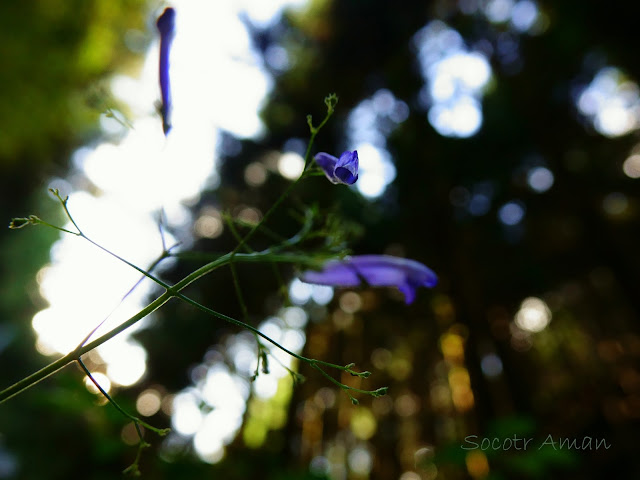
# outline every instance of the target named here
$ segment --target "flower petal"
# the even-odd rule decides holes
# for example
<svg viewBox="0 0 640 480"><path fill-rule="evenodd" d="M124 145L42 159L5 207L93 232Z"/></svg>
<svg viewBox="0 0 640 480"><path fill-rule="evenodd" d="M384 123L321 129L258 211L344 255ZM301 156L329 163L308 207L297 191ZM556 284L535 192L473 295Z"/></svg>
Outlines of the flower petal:
<svg viewBox="0 0 640 480"><path fill-rule="evenodd" d="M434 287L437 283L437 277L433 271L418 261L385 255L360 255L346 258L342 260L327 262L321 271L306 271L300 277L303 282L335 286L356 286L363 283L373 286L396 286L405 296L405 303L410 304L415 300L417 287Z"/></svg>
<svg viewBox="0 0 640 480"><path fill-rule="evenodd" d="M404 284L400 285L399 284L398 289L404 294L405 298L405 302L407 305L413 303L416 297L416 288L414 288L411 284L407 283Z"/></svg>
<svg viewBox="0 0 640 480"><path fill-rule="evenodd" d="M361 279L358 273L352 266L339 261L331 261L326 263L321 271L315 271L311 270L303 272L300 278L303 282L331 286L335 285L346 286L356 286L362 284Z"/></svg>
<svg viewBox="0 0 640 480"><path fill-rule="evenodd" d="M358 177L358 170L359 164L358 153L355 151L345 151L336 164L334 172L334 176L342 183L351 185L357 181Z"/></svg>
<svg viewBox="0 0 640 480"><path fill-rule="evenodd" d="M331 182L335 184L344 184L351 185L357 181L358 177L358 171L359 163L357 151L347 151L343 152L339 159L327 153L323 152L318 153L314 158L317 163Z"/></svg>
<svg viewBox="0 0 640 480"><path fill-rule="evenodd" d="M338 159L330 154L323 152L319 152L321 153L316 154L314 158L316 163L323 171L329 180L334 184L339 183L335 177L334 173L335 169Z"/></svg>
<svg viewBox="0 0 640 480"><path fill-rule="evenodd" d="M158 19L156 23L160 36L159 79L162 101L161 111L163 122L163 131L166 136L171 128L171 122L170 117L172 108L170 79L169 72L169 60L171 45L175 32L175 10L169 6Z"/></svg>
<svg viewBox="0 0 640 480"><path fill-rule="evenodd" d="M415 287L422 286L430 288L435 286L438 280L436 274L430 269L423 264L414 260L386 255L361 255L350 258L353 264L362 269L367 268L376 270L380 274L384 274L389 275L390 270L397 273L402 273L403 277L408 279Z"/></svg>

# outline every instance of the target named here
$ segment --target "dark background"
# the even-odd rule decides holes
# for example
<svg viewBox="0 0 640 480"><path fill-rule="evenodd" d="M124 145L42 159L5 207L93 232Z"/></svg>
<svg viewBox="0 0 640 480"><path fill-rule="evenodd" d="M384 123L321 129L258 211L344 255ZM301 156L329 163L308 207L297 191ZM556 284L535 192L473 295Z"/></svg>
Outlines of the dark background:
<svg viewBox="0 0 640 480"><path fill-rule="evenodd" d="M335 466L331 478L378 478L428 479L497 478L638 478L637 437L640 409L637 181L624 176L621 166L638 140L635 132L612 140L597 133L575 109L575 93L606 65L618 66L631 80L640 78L637 45L638 6L631 2L568 1L539 3L549 27L538 35L517 34L506 25L491 24L482 14L462 14L456 2L397 2L344 0L337 2L313 1L305 11L287 14L274 30L250 26L256 46L264 51L275 41L289 49L292 69L276 75L276 83L262 114L268 133L260 142L242 141L240 150L229 147L220 164L221 187L202 195L201 205L214 204L229 212L242 203L266 211L289 181L274 175L261 187L248 187L242 175L247 164L266 160L265 151L282 149L287 139L308 137L305 115L323 116L323 96L335 91L341 99L335 116L319 136L316 150L338 153L345 148L346 117L353 107L384 87L409 105L410 115L389 135L388 144L398 175L383 197L369 202L347 187L335 187L318 177L294 192L288 206L314 202L362 228L348 243L354 253L394 253L426 263L440 275L440 284L432 291L419 290L417 301L407 308L390 289L360 289L361 308L345 314L339 291L321 319L308 326L306 355L341 364L353 362L374 374L362 388L390 387L386 399L361 398L359 407L337 390L334 403L323 401L333 386L316 372L300 367L307 380L293 391L284 428L273 431L261 449L248 449L239 436L216 466L201 463L188 450L170 460L156 452L161 440L152 436L140 466L147 478L323 478L308 465L320 455ZM95 119L105 108L99 82L115 69L125 70L136 57L121 40L128 28L146 29L147 4L118 0L108 15L101 15L100 2L17 2L0 6L0 147L1 223L32 212L55 220L58 211L45 195L46 178L64 173L71 150L96 135ZM125 422L110 406L100 407L82 385L80 372L71 367L0 407L0 478L115 478L133 459L136 449L123 443L120 433ZM445 138L433 130L416 98L423 83L410 40L418 30L436 18L459 31L469 46L483 41L492 46L493 80L483 99L484 122L480 132L468 139ZM8 385L48 362L35 349L30 317L44 305L36 294L35 272L46 262L53 233L38 230L1 233L0 242L0 387ZM174 302L160 312L156 327L139 336L149 352L149 373L140 385L118 392L116 398L132 410L137 394L153 383L174 392L190 384L188 369L201 361L205 352L234 331ZM539 444L547 437L604 438L612 448L587 451L549 450L465 452L459 446L471 434L481 437L531 437ZM238 269L252 320L259 322L281 303L270 269ZM546 300L553 318L546 330L521 339L509 328L522 300L533 295ZM241 318L228 271L205 279L189 291L195 299L217 291L216 310ZM451 201L452 189L473 189L488 184L493 192L488 213L476 217ZM77 61L95 23L116 33L104 56ZM524 180L533 155L555 175L551 190L534 193ZM522 223L511 227L499 223L498 208L507 201L518 200L527 209ZM374 456L369 477L350 472L348 453L364 445ZM358 439L349 430L356 412L370 412L377 429L369 439ZM492 352L502 360L503 372L494 378L483 373L480 360ZM602 203L613 192L623 194L629 203L619 214L608 214ZM226 234L219 239L197 244L195 248L221 252L234 247L234 239ZM286 235L294 230L284 208L269 225ZM501 56L497 45L507 34L517 47L516 56ZM192 265L180 264L166 278L179 279ZM148 420L159 427L170 424L164 413ZM282 267L285 279L293 271Z"/></svg>

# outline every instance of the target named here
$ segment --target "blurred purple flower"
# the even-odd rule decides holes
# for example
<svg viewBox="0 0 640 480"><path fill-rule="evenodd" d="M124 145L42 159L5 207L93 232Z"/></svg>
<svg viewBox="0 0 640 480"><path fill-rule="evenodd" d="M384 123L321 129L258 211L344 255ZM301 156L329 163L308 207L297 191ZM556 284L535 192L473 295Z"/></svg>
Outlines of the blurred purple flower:
<svg viewBox="0 0 640 480"><path fill-rule="evenodd" d="M170 116L172 107L170 79L169 72L169 61L171 44L175 34L175 10L169 7L165 9L161 16L157 20L156 25L160 34L159 80L162 100L161 112L163 121L163 131L166 136L171 128L171 123Z"/></svg>
<svg viewBox="0 0 640 480"><path fill-rule="evenodd" d="M341 183L351 185L357 181L358 177L358 170L359 164L358 153L355 151L346 151L341 155L339 159L331 155L324 152L318 153L315 157L316 162L324 172L327 177L332 183L337 184Z"/></svg>
<svg viewBox="0 0 640 480"><path fill-rule="evenodd" d="M436 274L423 264L413 260L385 255L362 255L349 257L341 260L327 262L320 271L305 271L300 277L302 281L309 283L333 286L357 286L363 283L373 286L395 286L405 295L405 304L410 304L415 300L417 287L424 287L430 288L435 286L438 280Z"/></svg>

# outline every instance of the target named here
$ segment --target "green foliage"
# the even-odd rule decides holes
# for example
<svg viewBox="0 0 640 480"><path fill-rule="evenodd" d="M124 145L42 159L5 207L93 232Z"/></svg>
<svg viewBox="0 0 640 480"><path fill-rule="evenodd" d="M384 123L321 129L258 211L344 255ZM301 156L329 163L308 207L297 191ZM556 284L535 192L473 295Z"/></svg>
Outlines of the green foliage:
<svg viewBox="0 0 640 480"><path fill-rule="evenodd" d="M87 104L89 87L118 68L131 64L135 56L126 46L125 39L134 30L143 31L147 2L139 0L116 0L107 2L99 0L54 0L30 1L4 2L0 5L0 44L2 48L3 74L0 78L0 123L3 127L0 131L0 172L15 168L18 161L24 169L24 161L45 165L51 161L51 153L80 134L92 131L100 111Z"/></svg>

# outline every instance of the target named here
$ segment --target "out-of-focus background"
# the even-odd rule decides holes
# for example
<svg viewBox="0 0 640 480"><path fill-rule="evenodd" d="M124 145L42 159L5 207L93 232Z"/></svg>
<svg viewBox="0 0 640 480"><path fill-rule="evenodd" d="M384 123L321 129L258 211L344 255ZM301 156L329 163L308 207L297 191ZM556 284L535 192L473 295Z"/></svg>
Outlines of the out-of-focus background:
<svg viewBox="0 0 640 480"><path fill-rule="evenodd" d="M86 362L102 385L125 407L155 426L173 428L168 438L145 433L151 444L139 464L146 478L305 479L562 479L639 478L640 374L639 290L640 66L635 45L640 8L631 1L612 7L596 1L470 0L448 1L308 0L45 1L3 2L0 8L0 225L30 213L62 226L67 221L46 188L59 188L79 225L93 239L145 268L163 251L157 212L164 210L164 241L187 252L226 252L237 244L223 217L255 223L299 172L308 135L305 116L324 117L323 97L335 91L340 99L336 114L318 138L314 151L359 150L361 172L356 186L334 186L321 177L306 180L268 225L276 233L288 236L297 230L303 205L316 204L325 216L335 216L354 253L390 254L419 260L438 272L440 284L407 307L395 289L335 289L301 284L291 267L239 265L238 274L251 323L295 352L338 364L352 363L373 373L369 379L337 378L359 388L390 387L387 397L360 396L358 406L319 373L274 352L269 372L251 380L257 362L254 337L174 301L135 328L87 355ZM138 279L138 274L80 240L43 227L0 231L0 389L70 351L117 306L104 328L125 320L160 291L145 281L120 306L120 299ZM0 479L116 478L135 457L136 430L97 394L79 369L72 366L0 406ZM165 140L157 110L158 38L154 21L167 5L176 8L177 20L171 63L174 92L174 129ZM237 319L243 316L227 268L200 280L185 292L202 303ZM174 282L203 262L166 260L157 274ZM307 382L295 386L285 367L299 370ZM487 449L481 439L500 439ZM265 247L265 236L256 239L255 248Z"/></svg>

